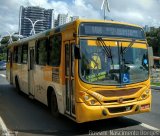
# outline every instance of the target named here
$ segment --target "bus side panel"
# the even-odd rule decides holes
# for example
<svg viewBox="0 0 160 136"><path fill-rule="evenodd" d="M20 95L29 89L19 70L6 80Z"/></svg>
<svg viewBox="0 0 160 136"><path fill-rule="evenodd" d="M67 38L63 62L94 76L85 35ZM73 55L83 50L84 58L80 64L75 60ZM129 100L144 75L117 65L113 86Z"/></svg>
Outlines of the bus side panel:
<svg viewBox="0 0 160 136"><path fill-rule="evenodd" d="M6 78L9 83L10 83L10 62L7 62L6 67Z"/></svg>
<svg viewBox="0 0 160 136"><path fill-rule="evenodd" d="M26 64L22 64L21 67L21 75L19 83L20 82L21 89L24 93L28 94L28 65Z"/></svg>
<svg viewBox="0 0 160 136"><path fill-rule="evenodd" d="M46 102L44 98L46 95L46 91L47 91L45 87L46 83L44 80L43 75L43 70L44 66L39 65L35 65L34 79L35 93L35 99L36 99L41 102L45 104L46 104Z"/></svg>
<svg viewBox="0 0 160 136"><path fill-rule="evenodd" d="M34 77L35 94L35 99L39 101L48 106L48 102L47 93L48 88L51 87L54 89L57 99L58 107L60 113L63 114L64 114L64 103L63 98L64 86L59 83L58 84L55 80L54 82L53 79L55 77L52 77L53 75L52 67L47 66L43 66L37 65L35 66Z"/></svg>
<svg viewBox="0 0 160 136"><path fill-rule="evenodd" d="M16 87L15 78L17 77L18 78L18 82L20 86L21 89L21 87L20 82L21 84L20 80L21 74L21 64L15 63L13 63L13 73L12 71L13 75L13 83Z"/></svg>

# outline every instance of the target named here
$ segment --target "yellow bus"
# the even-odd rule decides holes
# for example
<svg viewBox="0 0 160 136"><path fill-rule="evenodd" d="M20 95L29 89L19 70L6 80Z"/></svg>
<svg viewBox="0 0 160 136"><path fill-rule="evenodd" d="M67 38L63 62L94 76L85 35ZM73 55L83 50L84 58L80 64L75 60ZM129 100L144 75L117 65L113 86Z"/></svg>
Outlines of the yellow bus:
<svg viewBox="0 0 160 136"><path fill-rule="evenodd" d="M8 46L7 71L6 73L8 81L12 84L16 86L17 90L26 93L29 97L37 100L48 106L54 116L58 116L60 114L64 115L79 123L116 117L139 113L148 112L151 110L150 66L149 49L143 29L136 25L112 21L92 20L82 20L78 19L70 23L54 28L24 39L14 42Z"/></svg>

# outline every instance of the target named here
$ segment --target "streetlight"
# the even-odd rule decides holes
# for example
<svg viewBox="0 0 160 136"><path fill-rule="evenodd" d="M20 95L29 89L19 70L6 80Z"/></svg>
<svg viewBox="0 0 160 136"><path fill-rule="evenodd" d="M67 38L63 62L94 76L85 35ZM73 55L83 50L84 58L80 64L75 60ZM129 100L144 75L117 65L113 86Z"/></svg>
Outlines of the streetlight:
<svg viewBox="0 0 160 136"><path fill-rule="evenodd" d="M15 32L9 33L11 32L6 31L9 35L9 41L8 42L9 44L13 42L12 37L13 36Z"/></svg>
<svg viewBox="0 0 160 136"><path fill-rule="evenodd" d="M106 9L107 9L109 13L110 11L108 0L103 0L101 7L101 10L104 9L104 21L106 18Z"/></svg>
<svg viewBox="0 0 160 136"><path fill-rule="evenodd" d="M33 21L29 18L25 18L27 17L23 18L26 19L30 21L32 25L32 28L30 34L33 35L35 34L35 28L34 28L36 23L40 21L44 21L42 20L36 20L33 24Z"/></svg>

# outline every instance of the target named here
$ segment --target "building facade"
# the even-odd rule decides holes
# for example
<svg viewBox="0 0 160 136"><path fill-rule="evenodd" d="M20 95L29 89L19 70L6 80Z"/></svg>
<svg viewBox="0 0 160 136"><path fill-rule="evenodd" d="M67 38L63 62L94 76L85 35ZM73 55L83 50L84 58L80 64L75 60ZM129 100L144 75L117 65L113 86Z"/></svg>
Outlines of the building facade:
<svg viewBox="0 0 160 136"><path fill-rule="evenodd" d="M67 14L58 14L57 20L55 20L55 27L65 24L69 22L71 22L79 18L79 16L70 16Z"/></svg>
<svg viewBox="0 0 160 136"><path fill-rule="evenodd" d="M35 33L38 33L48 29L50 29L54 27L54 18L53 9L46 9L39 7L25 7L21 6L20 8L19 19L19 34L24 36L27 37L33 34L33 28L32 24L34 24L34 27Z"/></svg>
<svg viewBox="0 0 160 136"><path fill-rule="evenodd" d="M69 14L58 14L57 21L58 26L62 25L68 22L69 22L68 15Z"/></svg>
<svg viewBox="0 0 160 136"><path fill-rule="evenodd" d="M145 25L144 30L146 32L150 32L150 27L147 25Z"/></svg>

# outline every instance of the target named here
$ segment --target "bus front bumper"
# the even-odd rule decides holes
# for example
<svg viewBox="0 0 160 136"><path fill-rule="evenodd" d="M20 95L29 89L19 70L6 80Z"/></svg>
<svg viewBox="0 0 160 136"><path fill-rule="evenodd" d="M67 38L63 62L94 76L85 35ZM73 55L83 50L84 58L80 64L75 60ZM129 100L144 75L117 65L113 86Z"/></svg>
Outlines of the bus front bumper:
<svg viewBox="0 0 160 136"><path fill-rule="evenodd" d="M77 116L76 120L79 124L80 123L91 121L104 119L116 117L128 115L141 113L145 112L149 112L151 109L151 94L147 99L130 103L120 104L116 105L102 106L89 106L84 103L77 103Z"/></svg>

